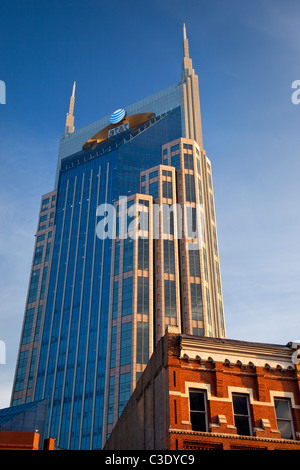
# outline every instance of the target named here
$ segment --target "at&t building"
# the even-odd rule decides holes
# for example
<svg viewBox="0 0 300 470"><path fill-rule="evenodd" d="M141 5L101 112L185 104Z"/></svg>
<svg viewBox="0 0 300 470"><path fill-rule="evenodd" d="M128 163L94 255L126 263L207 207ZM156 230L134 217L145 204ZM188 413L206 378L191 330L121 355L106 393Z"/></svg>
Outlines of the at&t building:
<svg viewBox="0 0 300 470"><path fill-rule="evenodd" d="M211 163L203 149L198 79L192 67L184 26L182 74L179 82L151 96L117 111L79 130L74 129L75 82L64 134L60 144L54 190L42 196L23 324L11 402L11 406L47 399L48 407L45 437L55 437L57 446L64 449L101 449L130 397L158 342L167 328L175 332L198 336L225 338L225 329ZM109 214L114 214L112 226L110 222Z"/></svg>

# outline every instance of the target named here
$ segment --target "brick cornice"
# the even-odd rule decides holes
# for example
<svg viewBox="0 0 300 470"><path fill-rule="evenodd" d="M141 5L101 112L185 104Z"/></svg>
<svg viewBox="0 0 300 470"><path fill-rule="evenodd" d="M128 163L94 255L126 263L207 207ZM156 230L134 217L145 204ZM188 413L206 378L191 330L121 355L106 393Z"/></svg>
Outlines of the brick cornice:
<svg viewBox="0 0 300 470"><path fill-rule="evenodd" d="M289 444L292 446L297 445L295 446L300 446L300 441L295 440L279 439L263 437L249 436L240 435L236 434L214 433L196 431L188 430L173 429L169 429L169 434L176 434L191 435L196 437L200 437L200 436L204 437L211 438L213 443L214 438L219 438L233 440L231 439L241 440L245 440L255 442L269 442L280 444Z"/></svg>
<svg viewBox="0 0 300 470"><path fill-rule="evenodd" d="M215 338L189 336L187 335L180 335L180 358L205 361L224 362L226 361L232 364L241 364L245 365L252 364L257 367L262 367L290 369L295 369L295 365L292 360L292 355L294 351L291 347L287 346L275 345L264 343L256 343Z"/></svg>

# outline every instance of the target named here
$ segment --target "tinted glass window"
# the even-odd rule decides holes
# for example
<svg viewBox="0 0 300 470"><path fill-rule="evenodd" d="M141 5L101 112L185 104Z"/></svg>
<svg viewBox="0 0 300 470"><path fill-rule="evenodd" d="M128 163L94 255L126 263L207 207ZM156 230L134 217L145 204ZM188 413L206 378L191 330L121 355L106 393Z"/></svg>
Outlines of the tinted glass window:
<svg viewBox="0 0 300 470"><path fill-rule="evenodd" d="M190 418L192 426L192 430L199 431L206 431L206 399L205 392L191 391L189 396L190 398Z"/></svg>

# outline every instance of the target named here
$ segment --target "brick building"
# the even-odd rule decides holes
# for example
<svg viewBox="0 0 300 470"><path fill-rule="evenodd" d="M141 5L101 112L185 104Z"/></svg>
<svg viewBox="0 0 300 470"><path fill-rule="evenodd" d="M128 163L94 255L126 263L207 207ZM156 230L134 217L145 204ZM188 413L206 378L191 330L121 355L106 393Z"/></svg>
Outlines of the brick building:
<svg viewBox="0 0 300 470"><path fill-rule="evenodd" d="M18 450L41 450L40 443L40 436L38 432L32 432L2 431L0 429L0 450L9 450L13 451ZM44 440L42 450L54 450L55 439L49 438Z"/></svg>
<svg viewBox="0 0 300 470"><path fill-rule="evenodd" d="M296 352L299 344L278 345L175 334L170 332L170 328L158 344L129 401L105 445L105 450L206 450L210 449L235 450L300 450L300 367Z"/></svg>

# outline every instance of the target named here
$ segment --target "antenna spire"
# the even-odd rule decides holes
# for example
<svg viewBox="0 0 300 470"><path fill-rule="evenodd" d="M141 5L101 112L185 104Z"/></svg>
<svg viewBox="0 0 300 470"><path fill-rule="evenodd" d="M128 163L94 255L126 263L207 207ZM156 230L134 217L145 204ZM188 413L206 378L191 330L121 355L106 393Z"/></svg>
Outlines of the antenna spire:
<svg viewBox="0 0 300 470"><path fill-rule="evenodd" d="M189 56L189 43L187 38L186 27L185 22L183 25L183 53L182 74L182 79L183 81L186 77L194 74L194 71L192 65L192 61L190 57Z"/></svg>
<svg viewBox="0 0 300 470"><path fill-rule="evenodd" d="M76 81L74 81L72 92L72 95L70 99L69 112L67 113L65 129L65 136L66 136L74 132L75 129L74 124L74 111L75 95Z"/></svg>

